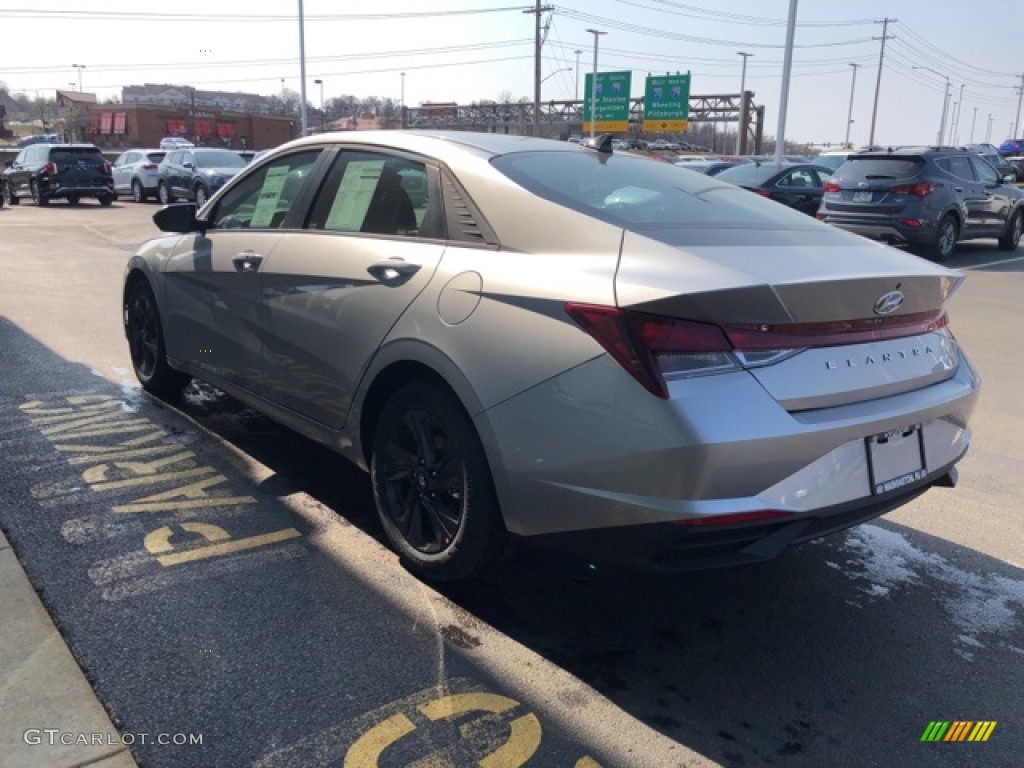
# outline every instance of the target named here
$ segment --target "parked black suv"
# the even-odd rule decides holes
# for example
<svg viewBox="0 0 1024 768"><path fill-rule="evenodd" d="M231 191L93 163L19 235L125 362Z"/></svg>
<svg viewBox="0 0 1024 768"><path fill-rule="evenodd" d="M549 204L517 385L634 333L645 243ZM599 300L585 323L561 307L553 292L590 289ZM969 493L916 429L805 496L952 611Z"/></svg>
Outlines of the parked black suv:
<svg viewBox="0 0 1024 768"><path fill-rule="evenodd" d="M116 198L110 164L96 146L89 144L35 144L21 150L14 161L6 161L2 179L2 193L7 204L16 206L22 198L31 198L38 206L46 205L53 198L64 198L71 204L77 204L82 197L95 197L103 206L109 206Z"/></svg>
<svg viewBox="0 0 1024 768"><path fill-rule="evenodd" d="M816 218L864 236L916 248L938 262L952 255L957 241L976 238L998 238L1000 248L1009 251L1017 248L1024 225L1024 192L1009 184L1014 179L1008 175L1001 178L995 169L975 152L949 147L912 147L853 154L824 185L824 194Z"/></svg>
<svg viewBox="0 0 1024 768"><path fill-rule="evenodd" d="M210 196L247 165L247 161L237 152L225 149L209 148L188 148L169 151L158 167L157 195L160 202L166 205L178 199L192 199L201 207Z"/></svg>

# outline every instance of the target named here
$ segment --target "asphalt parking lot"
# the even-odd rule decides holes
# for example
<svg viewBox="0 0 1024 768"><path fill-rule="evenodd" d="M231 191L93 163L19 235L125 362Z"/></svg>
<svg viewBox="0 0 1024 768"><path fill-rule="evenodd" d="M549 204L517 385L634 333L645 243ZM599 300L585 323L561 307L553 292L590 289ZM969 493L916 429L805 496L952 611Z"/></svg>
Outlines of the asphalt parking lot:
<svg viewBox="0 0 1024 768"><path fill-rule="evenodd" d="M366 477L334 455L206 387L194 387L180 410L144 395L134 381L120 324L121 273L131 251L157 231L149 219L156 205L119 202L106 209L91 202L0 210L0 525L102 703L122 733L203 734L202 744L134 744L131 751L141 766L575 766L1016 766L1024 744L1024 443L1024 410L1017 395L1024 368L1017 341L1024 319L1024 249L1007 255L988 240L962 244L950 264L969 276L951 303L952 328L984 382L972 443L955 490L937 489L872 524L792 550L771 564L666 577L600 565L528 548L488 578L438 590L413 579L382 544ZM933 721L995 721L987 742L921 742ZM144 463L129 476L119 472L118 462ZM41 744L37 764L51 764Z"/></svg>

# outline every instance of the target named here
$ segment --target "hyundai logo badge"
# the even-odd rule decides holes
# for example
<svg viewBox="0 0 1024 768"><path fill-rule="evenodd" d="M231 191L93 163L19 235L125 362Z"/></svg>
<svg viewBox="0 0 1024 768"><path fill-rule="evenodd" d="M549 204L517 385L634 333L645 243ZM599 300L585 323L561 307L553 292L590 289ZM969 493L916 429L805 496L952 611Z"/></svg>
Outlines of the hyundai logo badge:
<svg viewBox="0 0 1024 768"><path fill-rule="evenodd" d="M875 314L883 316L895 313L902 305L905 297L901 291L897 290L882 295L875 303L873 309Z"/></svg>

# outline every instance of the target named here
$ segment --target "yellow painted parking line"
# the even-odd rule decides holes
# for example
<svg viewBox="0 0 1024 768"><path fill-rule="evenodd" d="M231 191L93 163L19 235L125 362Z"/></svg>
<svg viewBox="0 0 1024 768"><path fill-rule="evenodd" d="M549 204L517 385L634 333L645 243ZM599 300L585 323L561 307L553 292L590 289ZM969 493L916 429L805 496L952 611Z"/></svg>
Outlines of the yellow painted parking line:
<svg viewBox="0 0 1024 768"><path fill-rule="evenodd" d="M148 533L144 540L144 547L150 554L160 554L173 551L174 547L169 543L174 532L170 527L165 526ZM197 522L187 522L180 525L184 530L203 536L207 541L216 542L227 540L231 538L227 531L215 525Z"/></svg>
<svg viewBox="0 0 1024 768"><path fill-rule="evenodd" d="M432 721L454 717L469 712L480 711L494 713L500 713L518 706L518 702L509 698L489 693L466 693L445 696L431 701L419 706L419 711Z"/></svg>
<svg viewBox="0 0 1024 768"><path fill-rule="evenodd" d="M479 764L480 768L518 768L526 763L533 755L541 744L542 730L540 722L536 716L531 713L513 720L510 724L511 733L507 741L496 751L480 760Z"/></svg>
<svg viewBox="0 0 1024 768"><path fill-rule="evenodd" d="M82 455L68 457L68 463L72 465L87 464L93 464L101 460L113 461L114 460L133 459L159 455L173 452L182 449L179 444L164 444L143 448L138 448L129 450L111 447L109 451L101 453L94 451L89 451ZM63 452L82 452L85 446L65 445L54 445L57 449Z"/></svg>
<svg viewBox="0 0 1024 768"><path fill-rule="evenodd" d="M577 761L575 768L601 768L600 764L595 760L588 756L586 756Z"/></svg>
<svg viewBox="0 0 1024 768"><path fill-rule="evenodd" d="M205 546L175 554L163 555L157 557L158 562L163 566L168 567L185 563L213 557L217 557L288 540L301 536L300 531L290 528L261 535Z"/></svg>
<svg viewBox="0 0 1024 768"><path fill-rule="evenodd" d="M93 490L97 492L157 483L180 480L208 475L217 471L210 467L204 467L161 474L152 474L116 481L90 483ZM89 470L82 475L88 481Z"/></svg>
<svg viewBox="0 0 1024 768"><path fill-rule="evenodd" d="M136 513L171 512L192 510L213 507L236 506L255 503L256 499L250 496L229 496L227 497L210 497L195 500L172 502L151 502L126 504L112 507L112 511L119 514Z"/></svg>
<svg viewBox="0 0 1024 768"><path fill-rule="evenodd" d="M397 714L378 724L358 739L348 751L344 759L343 768L377 768L379 757L385 749L416 729L416 727L405 714Z"/></svg>

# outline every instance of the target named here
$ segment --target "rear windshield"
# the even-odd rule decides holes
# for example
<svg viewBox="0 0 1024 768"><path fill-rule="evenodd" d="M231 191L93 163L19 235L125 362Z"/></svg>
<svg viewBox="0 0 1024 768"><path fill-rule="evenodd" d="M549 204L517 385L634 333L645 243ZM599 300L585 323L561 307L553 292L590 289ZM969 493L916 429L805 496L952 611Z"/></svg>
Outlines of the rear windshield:
<svg viewBox="0 0 1024 768"><path fill-rule="evenodd" d="M159 163L165 158L166 154L165 152L151 152L146 154L147 159L151 162L155 163Z"/></svg>
<svg viewBox="0 0 1024 768"><path fill-rule="evenodd" d="M924 161L918 158L861 158L853 157L837 171L836 178L846 180L904 179L916 176L924 168Z"/></svg>
<svg viewBox="0 0 1024 768"><path fill-rule="evenodd" d="M219 151L196 153L196 166L206 168L239 168L244 167L247 163L241 156L234 152L226 151Z"/></svg>
<svg viewBox="0 0 1024 768"><path fill-rule="evenodd" d="M847 161L848 155L843 154L841 155L822 155L817 157L813 162L817 165L826 167L834 171L836 170Z"/></svg>
<svg viewBox="0 0 1024 768"><path fill-rule="evenodd" d="M64 148L55 148L50 151L50 161L58 165L66 165L70 163L84 162L89 165L98 165L102 166L106 161L100 150L94 147L68 147Z"/></svg>
<svg viewBox="0 0 1024 768"><path fill-rule="evenodd" d="M552 152L526 152L503 155L491 159L495 168L528 191L558 204L619 226L637 231L684 227L723 227L805 229L822 226L804 214L712 178L666 163L627 154L602 155L589 149Z"/></svg>

